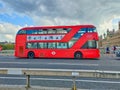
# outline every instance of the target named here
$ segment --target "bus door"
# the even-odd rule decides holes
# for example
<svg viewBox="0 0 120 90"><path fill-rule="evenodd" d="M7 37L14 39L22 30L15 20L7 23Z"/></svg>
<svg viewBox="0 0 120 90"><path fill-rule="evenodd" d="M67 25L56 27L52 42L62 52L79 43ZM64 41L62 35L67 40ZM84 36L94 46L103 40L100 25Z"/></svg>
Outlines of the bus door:
<svg viewBox="0 0 120 90"><path fill-rule="evenodd" d="M23 46L19 46L19 55L22 56L24 52L24 47Z"/></svg>

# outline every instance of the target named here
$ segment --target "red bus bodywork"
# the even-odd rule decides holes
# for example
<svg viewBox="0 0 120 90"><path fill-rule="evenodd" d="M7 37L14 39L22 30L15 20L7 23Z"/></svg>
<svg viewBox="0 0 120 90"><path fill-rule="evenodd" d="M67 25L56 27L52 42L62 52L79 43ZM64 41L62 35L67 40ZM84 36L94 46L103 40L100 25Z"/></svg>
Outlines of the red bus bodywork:
<svg viewBox="0 0 120 90"><path fill-rule="evenodd" d="M98 36L97 32L85 32L83 35L82 33L79 39L77 39L77 40L71 47L67 48L27 48L26 45L27 43L31 42L35 43L33 42L44 43L50 43L55 42L55 44L58 43L62 42L63 43L68 43L72 38L73 40L73 38L78 31L79 30L83 28L96 28L92 25L77 25L75 26L52 26L36 27L27 27L20 29L22 30L26 30L24 31L31 30L38 30L43 29L49 31L46 29L53 29L66 28L66 29L70 28L71 30L67 33L63 34L65 33L45 34L28 34L30 35L24 34L18 34L16 35L15 50L15 56L18 57L28 57L28 53L31 52L35 53L34 54L34 57L45 58L99 58L100 56L99 50L96 46L96 48L84 48L82 47L86 45L84 44L90 40L93 40L97 42L98 40ZM45 37L43 36L49 37L51 34L54 37L54 35L56 35L55 37L60 37L59 35L63 36L62 37L61 39L46 40L44 39L38 40L39 36L41 38ZM30 37L37 39L35 41L34 39L28 40L29 36ZM76 55L76 53L78 53L81 55Z"/></svg>
<svg viewBox="0 0 120 90"><path fill-rule="evenodd" d="M2 51L2 47L0 45L0 51Z"/></svg>

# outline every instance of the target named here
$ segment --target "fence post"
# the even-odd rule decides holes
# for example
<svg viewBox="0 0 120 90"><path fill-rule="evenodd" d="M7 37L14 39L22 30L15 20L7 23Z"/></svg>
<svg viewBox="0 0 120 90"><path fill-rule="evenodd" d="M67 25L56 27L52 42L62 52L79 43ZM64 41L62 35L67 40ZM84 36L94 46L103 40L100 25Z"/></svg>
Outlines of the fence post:
<svg viewBox="0 0 120 90"><path fill-rule="evenodd" d="M77 90L76 84L76 80L75 82L76 78L77 77L73 76L73 85L72 90Z"/></svg>
<svg viewBox="0 0 120 90"><path fill-rule="evenodd" d="M30 88L30 75L26 75L26 88Z"/></svg>

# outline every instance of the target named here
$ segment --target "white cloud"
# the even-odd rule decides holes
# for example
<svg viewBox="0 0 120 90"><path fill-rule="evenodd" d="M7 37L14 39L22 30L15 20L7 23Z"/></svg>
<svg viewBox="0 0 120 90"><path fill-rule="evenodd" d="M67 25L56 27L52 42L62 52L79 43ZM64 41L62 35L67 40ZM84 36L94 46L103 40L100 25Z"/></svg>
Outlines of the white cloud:
<svg viewBox="0 0 120 90"><path fill-rule="evenodd" d="M35 20L36 25L39 25L37 26L42 25L40 26L45 25L43 26L48 25L73 25L80 24L80 21L78 20L73 19L73 20L66 18L63 17L63 18L58 17L54 18L47 17L45 16L41 18L40 18L37 16L32 18Z"/></svg>
<svg viewBox="0 0 120 90"><path fill-rule="evenodd" d="M14 42L15 41L15 37L17 32L21 27L22 26L16 26L12 24L8 23L0 23L0 42L5 41L10 41Z"/></svg>
<svg viewBox="0 0 120 90"><path fill-rule="evenodd" d="M8 41L10 40L11 41L11 40L13 41L14 39L13 35L7 34L5 35L6 40L8 40ZM9 39L9 40L8 39Z"/></svg>
<svg viewBox="0 0 120 90"><path fill-rule="evenodd" d="M22 0L2 0L3 4L4 2L4 7L3 9L4 13L9 13L9 14L13 12L20 14L22 17L22 15L26 15L32 18L35 23L35 25L67 25L84 24L92 24L96 26L100 35L106 32L107 28L111 29L110 30L119 28L117 27L118 24L113 22L116 19L120 18L119 16L120 14L120 0L82 0L35 0L28 0L30 1ZM10 31L6 31L10 29L11 28L4 30L2 31L5 32L10 32ZM15 28L18 28L16 25ZM11 31L13 34L14 32Z"/></svg>
<svg viewBox="0 0 120 90"><path fill-rule="evenodd" d="M100 35L104 33L106 33L106 32L108 28L111 32L114 28L116 32L118 29L118 22L114 22L115 19L120 19L120 16L116 15L112 15L112 16L106 19L104 19L103 23L100 23L98 27L99 36Z"/></svg>

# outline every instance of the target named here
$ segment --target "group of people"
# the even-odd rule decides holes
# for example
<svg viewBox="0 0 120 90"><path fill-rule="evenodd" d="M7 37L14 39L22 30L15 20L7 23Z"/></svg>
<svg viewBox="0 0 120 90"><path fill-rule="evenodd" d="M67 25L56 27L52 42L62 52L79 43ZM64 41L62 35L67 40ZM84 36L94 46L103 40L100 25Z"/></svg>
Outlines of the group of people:
<svg viewBox="0 0 120 90"><path fill-rule="evenodd" d="M108 47L106 47L106 54L109 54L111 49ZM116 50L116 46L113 46L112 49L112 50L114 54Z"/></svg>

